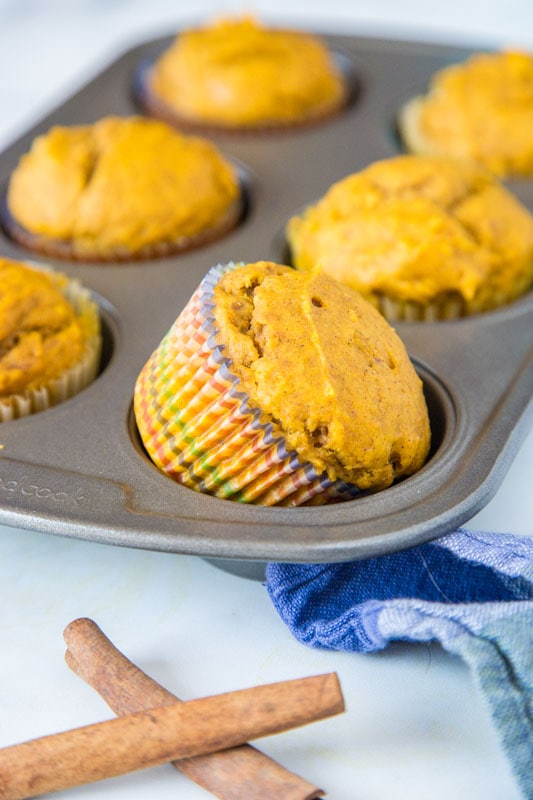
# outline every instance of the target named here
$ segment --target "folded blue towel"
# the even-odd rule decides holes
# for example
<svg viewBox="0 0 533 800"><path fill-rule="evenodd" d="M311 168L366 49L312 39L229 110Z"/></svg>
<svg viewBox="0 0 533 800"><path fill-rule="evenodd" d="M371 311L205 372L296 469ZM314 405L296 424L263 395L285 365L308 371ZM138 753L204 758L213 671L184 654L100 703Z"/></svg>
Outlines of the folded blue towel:
<svg viewBox="0 0 533 800"><path fill-rule="evenodd" d="M471 532L461 529L431 543L393 554L356 562L333 564L268 564L266 575L267 589L278 613L297 639L312 647L364 653L383 649L391 640L420 641L437 640L448 650L462 657L470 667L486 701L503 746L525 798L533 800L533 539L508 535Z"/></svg>

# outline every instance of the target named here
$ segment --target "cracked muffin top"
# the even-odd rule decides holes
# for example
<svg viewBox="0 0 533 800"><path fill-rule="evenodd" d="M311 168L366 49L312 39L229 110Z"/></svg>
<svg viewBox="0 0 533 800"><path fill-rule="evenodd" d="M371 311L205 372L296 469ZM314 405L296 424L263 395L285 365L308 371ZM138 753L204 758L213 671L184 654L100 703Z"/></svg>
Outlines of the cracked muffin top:
<svg viewBox="0 0 533 800"><path fill-rule="evenodd" d="M67 278L56 273L52 275L24 264L6 259L0 259L0 399L42 386L61 375L82 358L88 338L95 335L96 318L80 317L61 290L62 281L66 284Z"/></svg>
<svg viewBox="0 0 533 800"><path fill-rule="evenodd" d="M347 91L342 75L324 44L315 36L301 32L269 28L260 24L250 17L220 19L205 27L183 31L155 64L149 82L151 91L185 121L217 125L225 127L259 127L282 124L292 124L321 117L339 109L346 100Z"/></svg>
<svg viewBox="0 0 533 800"><path fill-rule="evenodd" d="M415 153L434 155L439 154L471 159L485 166L498 176L533 176L533 56L520 51L508 51L499 53L478 53L461 63L448 66L434 75L426 95L413 98L403 108L399 117L401 133L408 148Z"/></svg>
<svg viewBox="0 0 533 800"><path fill-rule="evenodd" d="M106 117L91 125L53 128L47 133L35 139L29 152L22 157L10 180L7 199L8 213L23 231L13 235L32 248L62 256L61 244L67 246L67 256L84 259L116 259L166 255L221 232L236 223L240 211L238 178L235 170L221 155L215 146L202 138L181 135L162 122L138 117L124 118Z"/></svg>
<svg viewBox="0 0 533 800"><path fill-rule="evenodd" d="M390 485L394 479L412 474L422 466L427 456L430 442L429 421L421 383L397 334L381 315L356 292L317 272L302 273L285 266L265 261L241 266L223 275L214 290L217 341L231 360L230 369L239 379L253 406L261 410L265 419L281 429L289 448L297 451L299 458L311 462L319 473L326 471L333 480L340 479L366 490L376 491Z"/></svg>
<svg viewBox="0 0 533 800"><path fill-rule="evenodd" d="M407 155L376 162L365 169L338 182L317 203L289 221L287 232L293 263L298 269L309 270L318 265L329 275L359 291L376 305L382 296L407 302L430 303L440 296L457 298L465 314L486 310L510 301L528 289L533 279L533 215L485 169L472 163L437 157Z"/></svg>

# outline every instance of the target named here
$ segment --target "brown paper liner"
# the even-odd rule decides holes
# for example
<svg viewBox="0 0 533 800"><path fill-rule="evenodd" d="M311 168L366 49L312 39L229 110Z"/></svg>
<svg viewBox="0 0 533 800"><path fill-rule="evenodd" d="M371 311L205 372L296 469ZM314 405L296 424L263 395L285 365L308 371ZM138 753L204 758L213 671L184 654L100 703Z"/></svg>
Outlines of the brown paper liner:
<svg viewBox="0 0 533 800"><path fill-rule="evenodd" d="M243 187L241 185L241 197L228 208L225 213L207 229L194 235L180 237L172 241L157 242L133 252L125 248L115 248L106 253L85 251L81 252L77 249L75 241L54 239L30 231L20 224L11 214L4 200L1 211L2 223L9 237L28 250L51 257L67 260L98 263L144 261L159 259L186 252L209 244L223 237L235 228L243 217L246 204Z"/></svg>
<svg viewBox="0 0 533 800"><path fill-rule="evenodd" d="M344 92L338 101L309 112L303 118L289 121L267 120L252 125L236 124L226 124L192 118L184 115L153 91L150 81L151 72L156 59L151 59L140 64L134 81L134 94L137 103L144 112L186 132L208 135L224 134L229 135L265 135L283 133L309 128L332 120L342 113L355 96L357 90L355 78L349 74L347 67L342 63L344 82Z"/></svg>

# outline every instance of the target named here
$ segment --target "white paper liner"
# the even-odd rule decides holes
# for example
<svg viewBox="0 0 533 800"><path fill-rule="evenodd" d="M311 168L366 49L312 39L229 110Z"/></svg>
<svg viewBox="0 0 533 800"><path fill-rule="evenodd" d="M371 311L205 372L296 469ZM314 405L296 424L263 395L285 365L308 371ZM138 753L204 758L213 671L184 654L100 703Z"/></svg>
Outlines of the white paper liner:
<svg viewBox="0 0 533 800"><path fill-rule="evenodd" d="M4 398L0 398L0 423L10 421L39 412L63 402L78 393L92 382L96 376L99 368L102 340L101 336L98 306L92 298L90 292L77 281L66 278L64 274L55 272L52 268L32 262L24 262L33 269L40 270L52 277L56 285L74 308L77 316L86 319L87 337L84 352L80 361L69 368L61 375L36 388Z"/></svg>

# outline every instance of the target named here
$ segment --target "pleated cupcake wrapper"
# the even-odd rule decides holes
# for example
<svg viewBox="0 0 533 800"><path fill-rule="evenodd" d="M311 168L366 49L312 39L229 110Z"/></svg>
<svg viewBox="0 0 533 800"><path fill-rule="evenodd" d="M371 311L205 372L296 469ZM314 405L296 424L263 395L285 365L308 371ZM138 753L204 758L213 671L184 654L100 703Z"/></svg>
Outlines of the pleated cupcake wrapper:
<svg viewBox="0 0 533 800"><path fill-rule="evenodd" d="M260 410L251 406L249 395L241 390L239 378L231 372L231 361L223 355L223 348L216 341L217 332L213 311L213 289L222 275L238 265L230 264L212 267L173 326L140 373L135 389L135 410L138 428L146 450L155 464L176 481L198 491L233 500L264 505L292 505L317 504L351 498L360 492L354 487L339 481L332 482L325 473L319 474L310 463L300 461L295 451L288 451L281 431L263 417Z"/></svg>
<svg viewBox="0 0 533 800"><path fill-rule="evenodd" d="M369 298L387 320L392 323L402 321L420 321L429 322L441 320L451 320L474 315L503 307L514 301L530 288L531 281L525 274L523 280L506 290L502 289L486 288L475 295L472 299L468 300L457 292L444 292L432 299L425 301L417 301L406 299L396 298L382 294L376 294Z"/></svg>
<svg viewBox="0 0 533 800"><path fill-rule="evenodd" d="M422 321L427 322L450 319L457 319L465 315L464 301L460 296L454 293L447 293L437 298L423 302L392 297L385 295L378 295L374 302L378 309L387 320L392 323L402 321Z"/></svg>
<svg viewBox="0 0 533 800"><path fill-rule="evenodd" d="M103 252L88 246L83 248L73 239L57 239L31 231L18 222L11 214L7 204L6 193L0 200L0 218L10 238L23 246L28 250L51 257L73 261L94 263L146 261L167 257L177 253L183 253L209 244L228 234L242 219L246 203L241 185L240 196L223 212L202 230L147 244L135 251L124 245L117 245Z"/></svg>
<svg viewBox="0 0 533 800"><path fill-rule="evenodd" d="M101 349L101 339L98 307L91 297L90 292L74 280L68 280L62 273L58 273L40 264L28 263L32 268L40 270L51 276L57 286L74 308L77 316L82 320L87 332L86 344L81 359L62 374L32 389L0 399L0 422L10 421L45 410L74 396L91 383L96 376L99 368Z"/></svg>

